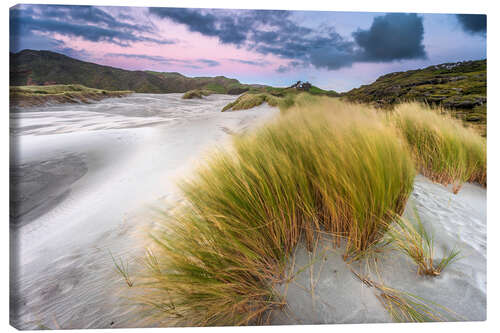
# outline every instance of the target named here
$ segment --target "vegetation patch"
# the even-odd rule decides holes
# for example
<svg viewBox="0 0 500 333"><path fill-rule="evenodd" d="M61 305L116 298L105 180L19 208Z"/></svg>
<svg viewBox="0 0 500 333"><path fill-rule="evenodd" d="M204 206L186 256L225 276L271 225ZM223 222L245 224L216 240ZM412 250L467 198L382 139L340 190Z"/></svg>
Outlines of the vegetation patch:
<svg viewBox="0 0 500 333"><path fill-rule="evenodd" d="M195 90L191 90L183 94L182 98L185 99L200 99L204 97L204 96L208 96L215 93L214 91L210 90L203 90L197 89Z"/></svg>
<svg viewBox="0 0 500 333"><path fill-rule="evenodd" d="M448 63L432 66L422 69L391 73L380 77L373 83L359 87L343 94L344 98L350 101L366 103L370 103L378 107L391 108L396 104L416 101L443 107L452 110L452 115L463 120L479 130L481 134L486 135L486 105L487 101L486 82L486 60Z"/></svg>
<svg viewBox="0 0 500 333"><path fill-rule="evenodd" d="M53 103L57 104L64 103L87 103L113 97L122 97L134 93L131 91L110 91L85 87L82 85L49 85L45 86L10 86L10 102L11 106L25 107L41 105L49 103Z"/></svg>
<svg viewBox="0 0 500 333"><path fill-rule="evenodd" d="M461 122L453 118L441 108L433 109L427 106L416 103L407 103L396 106L395 110L389 116L401 133L412 152L418 169L425 176L436 182L446 185L452 184L455 194L459 190L463 182L476 182L486 187L486 140L480 136L473 130L462 126Z"/></svg>
<svg viewBox="0 0 500 333"><path fill-rule="evenodd" d="M390 243L398 250L409 257L417 266L417 274L423 275L436 276L440 275L443 269L458 259L459 251L455 249L446 254L439 261L434 258L434 247L433 236L426 231L415 207L412 208L416 219L416 224L410 221L401 217L396 219L394 223L389 226L387 235Z"/></svg>
<svg viewBox="0 0 500 333"><path fill-rule="evenodd" d="M228 325L251 324L268 310L284 306L284 301L273 286L282 281L289 255L303 236L310 249L314 231L326 232L335 236L337 240L347 239L346 255L364 250L383 236L387 223L403 211L412 187L415 172L411 157L395 130L389 126L375 113L338 109L335 113L324 111L319 107L306 113L292 111L254 132L234 138L232 150L218 151L191 177L180 184L185 201L154 235L157 247L148 273L146 298L172 325Z"/></svg>
<svg viewBox="0 0 500 333"><path fill-rule="evenodd" d="M235 110L243 110L250 109L254 107L258 106L266 102L271 106L279 106L280 98L267 93L256 93L258 94L250 93L246 93L236 99L235 101L228 104L222 109L222 113L229 110L237 111Z"/></svg>

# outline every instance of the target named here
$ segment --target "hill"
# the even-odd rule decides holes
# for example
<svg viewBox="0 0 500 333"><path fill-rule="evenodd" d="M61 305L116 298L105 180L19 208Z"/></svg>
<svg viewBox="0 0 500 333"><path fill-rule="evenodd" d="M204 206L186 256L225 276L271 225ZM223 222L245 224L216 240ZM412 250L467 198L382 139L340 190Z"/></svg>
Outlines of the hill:
<svg viewBox="0 0 500 333"><path fill-rule="evenodd" d="M18 53L10 53L10 86L16 86L53 84L80 84L88 87L113 91L121 91L128 90L143 93L181 93L195 89L204 89L211 90L217 93L240 94L251 89L259 89L267 86L241 84L238 80L227 78L223 76L211 77L186 77L179 73L170 73L147 71L131 71L78 60L55 52L45 51L24 50Z"/></svg>
<svg viewBox="0 0 500 333"><path fill-rule="evenodd" d="M352 101L375 104L380 107L389 107L394 104L406 101L421 101L433 105L440 105L453 110L453 114L469 122L485 125L486 121L486 104L487 100L486 87L486 60L480 60L452 63L446 63L432 66L422 69L391 73L380 77L371 84L362 86L343 94L344 98Z"/></svg>

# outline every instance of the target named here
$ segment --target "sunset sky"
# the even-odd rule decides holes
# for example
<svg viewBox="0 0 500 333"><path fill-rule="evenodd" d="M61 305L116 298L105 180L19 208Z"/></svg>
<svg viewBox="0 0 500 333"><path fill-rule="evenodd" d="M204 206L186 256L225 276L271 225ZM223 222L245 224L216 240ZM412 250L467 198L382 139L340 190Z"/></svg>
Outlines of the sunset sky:
<svg viewBox="0 0 500 333"><path fill-rule="evenodd" d="M244 83L257 83L278 86L287 86L298 80L307 80L321 88L345 91L373 81L379 76L390 72L421 68L434 64L486 58L486 16L480 15L381 13L204 9L35 5L18 5L10 9L10 51L15 52L25 49L56 51L78 59L131 70L176 71L188 76L211 76L222 75L238 79Z"/></svg>

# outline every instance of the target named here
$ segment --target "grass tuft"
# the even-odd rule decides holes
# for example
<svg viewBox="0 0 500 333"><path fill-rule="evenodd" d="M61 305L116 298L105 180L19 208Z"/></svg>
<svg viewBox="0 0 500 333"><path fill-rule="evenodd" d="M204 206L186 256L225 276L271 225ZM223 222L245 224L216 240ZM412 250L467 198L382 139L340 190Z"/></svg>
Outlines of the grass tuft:
<svg viewBox="0 0 500 333"><path fill-rule="evenodd" d="M387 234L389 240L395 247L414 261L417 266L417 273L421 275L438 276L450 264L459 259L459 250L453 249L440 260L437 264L434 259L434 243L432 235L428 233L424 227L419 215L415 207L413 207L416 224L407 219L401 217L396 219L394 223L389 226Z"/></svg>
<svg viewBox="0 0 500 333"><path fill-rule="evenodd" d="M271 106L278 106L281 98L272 95L268 93L245 93L239 97L234 101L226 105L222 110L222 112L229 110L243 110L250 109L254 107L258 106L266 102Z"/></svg>
<svg viewBox="0 0 500 333"><path fill-rule="evenodd" d="M397 106L391 117L410 147L418 168L421 173L432 180L446 186L452 184L454 193L458 192L464 182L476 182L486 187L486 140L479 135L472 129L463 127L459 120L454 119L442 109L434 109L418 103L405 103Z"/></svg>
<svg viewBox="0 0 500 333"><path fill-rule="evenodd" d="M485 145L481 138L432 110L415 104L401 105L389 116L368 106L344 103L336 99L300 93L293 96L293 101L282 102L288 104L281 117L252 132L234 136L231 149L215 151L193 175L178 184L185 200L159 226L152 236L157 248L146 256L147 279L139 284L145 291L144 302L157 310L172 325L212 326L217 325L238 325L262 323L264 315L270 310L282 308L286 302L274 286L285 281L291 253L302 239L310 252L314 246L314 236L317 232L331 234L334 247L346 243L344 259L355 260L378 251L377 244L384 243L387 231L395 245L415 260L421 274L437 275L457 258L458 252L453 251L438 263L433 262L433 242L423 227L410 225L400 218L412 189L416 166L423 173L444 184L474 180L486 183ZM375 286L380 292L380 300L396 320L409 321L440 320L439 311L415 296L382 286ZM264 102L280 104L286 97L267 94L243 94L224 109L249 108Z"/></svg>
<svg viewBox="0 0 500 333"><path fill-rule="evenodd" d="M380 293L376 296L391 316L395 322L434 322L451 321L456 320L454 313L440 305L422 298L416 295L375 283L375 286Z"/></svg>
<svg viewBox="0 0 500 333"><path fill-rule="evenodd" d="M314 231L322 230L347 241L346 254L361 251L381 238L389 221L402 212L412 188L414 173L413 161L395 130L386 124L378 115L348 108L343 111L341 103L323 101L306 113L291 110L276 121L257 130L234 138L232 150L218 151L190 178L181 182L180 186L186 202L173 213L173 218L161 224L162 228L153 235L157 248L154 259L150 259L148 289L151 294L147 301L157 303L156 309L168 308L166 314L174 325L235 325L256 323L269 310L282 307L285 303L273 286L283 280L288 257L303 235L310 250L312 247ZM170 312L175 305L175 316ZM326 112L331 108L336 112Z"/></svg>
<svg viewBox="0 0 500 333"><path fill-rule="evenodd" d="M128 262L126 263L123 262L122 258L119 258L119 260L116 260L112 254L110 250L109 253L111 257L116 270L118 274L122 276L128 286L128 287L132 287L134 283L131 279L129 271Z"/></svg>
<svg viewBox="0 0 500 333"><path fill-rule="evenodd" d="M193 99L195 98L200 99L204 97L204 96L208 96L214 94L215 92L210 90L200 89L194 89L196 90L191 90L183 94L182 99Z"/></svg>

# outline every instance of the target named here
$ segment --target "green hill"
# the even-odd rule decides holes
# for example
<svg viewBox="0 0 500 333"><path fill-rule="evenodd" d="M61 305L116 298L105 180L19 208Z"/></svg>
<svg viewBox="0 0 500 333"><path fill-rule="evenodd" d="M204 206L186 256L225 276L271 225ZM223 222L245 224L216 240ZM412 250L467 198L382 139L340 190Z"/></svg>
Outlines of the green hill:
<svg viewBox="0 0 500 333"><path fill-rule="evenodd" d="M394 104L406 101L421 101L433 105L440 105L453 110L453 114L469 122L485 126L486 122L486 104L487 100L486 87L487 76L486 69L486 60L480 60L452 63L446 63L432 66L422 69L391 73L380 77L371 84L362 86L343 94L344 98L353 101L374 104L381 107L389 107Z"/></svg>
<svg viewBox="0 0 500 333"><path fill-rule="evenodd" d="M211 90L217 93L240 94L250 89L265 86L241 84L238 80L221 76L213 77L198 77L190 78L178 73L167 73L147 71L132 71L81 61L55 52L45 51L24 50L18 53L10 53L10 86L16 86L53 84L80 84L92 88L116 91L130 90L141 93L181 93L195 89L204 89Z"/></svg>

